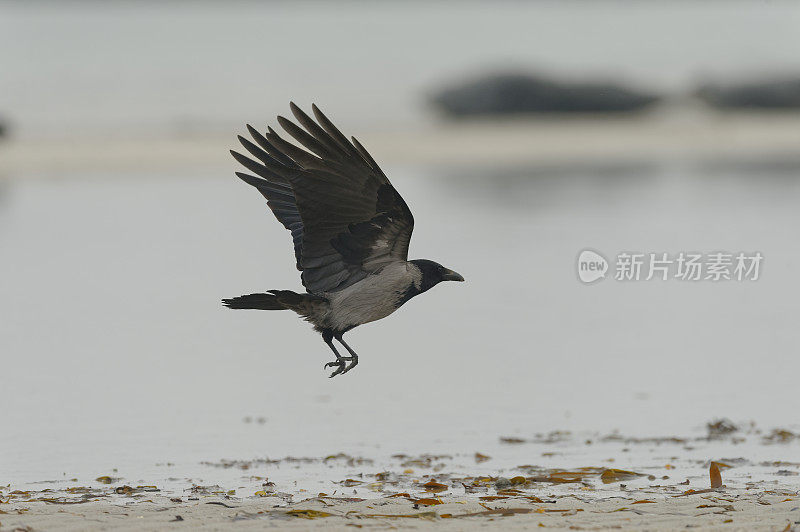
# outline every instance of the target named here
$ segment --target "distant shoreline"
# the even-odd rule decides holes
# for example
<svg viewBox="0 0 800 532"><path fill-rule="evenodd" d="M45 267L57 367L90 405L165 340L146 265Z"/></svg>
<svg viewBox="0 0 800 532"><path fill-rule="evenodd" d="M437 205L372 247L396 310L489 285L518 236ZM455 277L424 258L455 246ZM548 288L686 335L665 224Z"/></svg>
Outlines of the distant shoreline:
<svg viewBox="0 0 800 532"><path fill-rule="evenodd" d="M455 121L414 129L356 132L381 165L498 166L624 163L658 160L711 160L786 159L797 158L800 146L800 113L739 112L735 113L692 112L663 110L651 113L610 117L590 116L497 120ZM31 140L10 138L0 143L0 178L32 177L42 173L78 174L95 171L127 171L181 168L227 168L231 166L228 150L237 147L236 130L224 135L217 132L208 134L194 133L183 136L82 138Z"/></svg>

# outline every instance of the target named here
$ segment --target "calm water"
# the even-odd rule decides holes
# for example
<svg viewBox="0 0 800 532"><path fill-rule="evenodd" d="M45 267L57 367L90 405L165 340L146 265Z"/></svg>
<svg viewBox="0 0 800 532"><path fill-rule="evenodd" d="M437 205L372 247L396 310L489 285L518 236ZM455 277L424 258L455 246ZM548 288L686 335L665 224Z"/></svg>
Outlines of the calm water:
<svg viewBox="0 0 800 532"><path fill-rule="evenodd" d="M411 255L436 259L464 274L466 284L445 284L406 305L391 318L354 330L348 338L363 360L353 373L330 381L321 366L331 358L327 348L305 323L288 313L236 312L221 308L219 298L266 289L299 287L288 234L270 216L258 195L220 169L182 175L60 176L4 181L0 201L0 335L3 339L0 402L3 408L0 442L4 482L106 474L114 466L143 477L156 463L180 462L191 476L199 461L262 456L322 456L341 451L359 454L481 451L526 464L525 453L498 448L498 436L524 436L555 429L649 435L695 434L710 419L721 415L767 428L797 424L797 298L800 251L793 232L799 221L800 186L793 170L782 173L673 164L566 172L523 170L495 176L478 170L455 172L393 167L388 173L413 208L417 222ZM574 261L585 246L613 256L620 251L760 251L765 257L761 280L752 283L604 282L588 287L577 282ZM243 423L246 416L266 418L264 423Z"/></svg>
<svg viewBox="0 0 800 532"><path fill-rule="evenodd" d="M509 68L531 69L566 77L595 76L617 78L651 89L679 94L707 76L725 78L800 72L800 4L791 0L704 2L605 0L592 2L352 2L348 3L268 2L185 2L7 1L0 3L0 116L6 116L21 137L59 137L81 135L153 135L232 130L247 122L285 112L289 99L307 105L314 100L335 116L346 117L350 125L384 127L422 123L430 118L424 96L445 82L489 70Z"/></svg>

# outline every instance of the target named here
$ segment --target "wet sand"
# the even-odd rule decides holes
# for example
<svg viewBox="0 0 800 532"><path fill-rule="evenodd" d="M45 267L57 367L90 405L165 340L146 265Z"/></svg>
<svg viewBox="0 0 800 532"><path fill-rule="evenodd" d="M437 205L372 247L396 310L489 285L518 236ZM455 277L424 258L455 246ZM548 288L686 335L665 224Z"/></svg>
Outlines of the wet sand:
<svg viewBox="0 0 800 532"><path fill-rule="evenodd" d="M482 501L479 497L456 496L398 496L373 499L338 497L313 497L294 503L286 503L279 497L245 497L206 495L172 498L155 493L144 493L137 496L115 495L109 499L69 503L65 499L51 502L27 502L14 500L1 506L0 522L5 530L101 530L111 528L118 530L228 529L251 530L275 527L290 530L350 530L354 528L373 528L463 530L491 529L526 530L536 527L560 530L672 530L689 527L699 530L792 530L800 520L800 500L796 492L721 489L682 496L666 496L655 492L595 499L571 495L542 497L542 502L534 502L538 497L514 495L497 500Z"/></svg>
<svg viewBox="0 0 800 532"><path fill-rule="evenodd" d="M524 530L539 527L561 530L672 530L685 527L703 530L793 530L800 522L800 463L773 458L792 455L799 434L784 429L762 431L754 427L740 428L725 419L708 424L705 436L634 438L614 433L603 436L558 431L529 438L501 437L492 457L482 453L453 455L427 454L368 458L340 453L323 457L261 458L204 462L183 470L179 464L162 463L161 473L136 480L121 477L117 470L88 481L76 478L0 486L0 528L14 530L128 530L168 530L178 527L197 529L254 529L266 526L300 530L368 528L467 530L480 529ZM541 465L506 465L524 455ZM732 457L716 461L697 458L714 454ZM575 466L582 463L604 463L599 466Z"/></svg>

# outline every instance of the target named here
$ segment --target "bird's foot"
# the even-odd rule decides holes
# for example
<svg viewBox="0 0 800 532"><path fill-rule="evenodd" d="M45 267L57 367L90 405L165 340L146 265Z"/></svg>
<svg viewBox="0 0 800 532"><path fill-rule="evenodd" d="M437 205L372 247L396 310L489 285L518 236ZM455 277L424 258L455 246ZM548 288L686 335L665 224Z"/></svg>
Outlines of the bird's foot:
<svg viewBox="0 0 800 532"><path fill-rule="evenodd" d="M347 372L358 364L358 357L338 357L337 360L326 363L324 366L325 370L330 367L334 367L338 368L328 377L330 378L334 377L338 375L343 374ZM349 360L350 364L346 364Z"/></svg>

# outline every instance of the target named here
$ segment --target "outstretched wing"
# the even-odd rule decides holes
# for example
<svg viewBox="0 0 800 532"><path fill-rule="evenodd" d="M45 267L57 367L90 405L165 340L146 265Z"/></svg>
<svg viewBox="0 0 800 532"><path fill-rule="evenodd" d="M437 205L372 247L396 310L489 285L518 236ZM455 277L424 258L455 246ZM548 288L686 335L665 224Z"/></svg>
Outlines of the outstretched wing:
<svg viewBox="0 0 800 532"><path fill-rule="evenodd" d="M234 158L258 176L236 173L240 178L257 188L266 198L269 206L280 222L292 232L298 269L302 271L302 281L308 291L314 293L342 290L392 261L406 260L413 226L413 217L405 202L363 146L354 138L350 142L316 106L312 106L316 122L292 103L291 110L300 126L282 117L277 118L283 129L306 149L285 140L269 127L265 136L247 126L257 145L239 136L243 146L256 160L232 151Z"/></svg>

